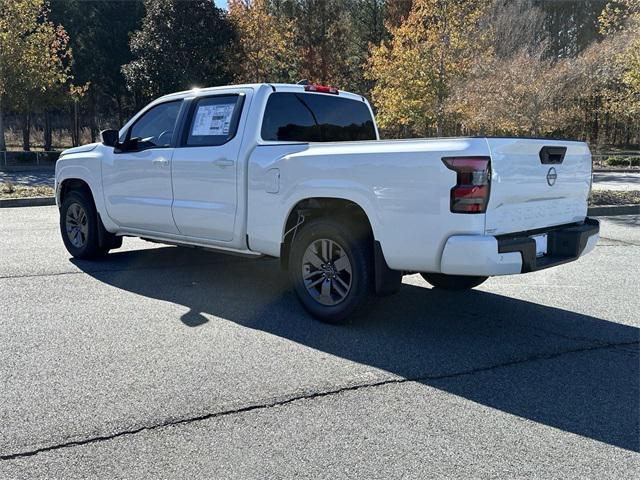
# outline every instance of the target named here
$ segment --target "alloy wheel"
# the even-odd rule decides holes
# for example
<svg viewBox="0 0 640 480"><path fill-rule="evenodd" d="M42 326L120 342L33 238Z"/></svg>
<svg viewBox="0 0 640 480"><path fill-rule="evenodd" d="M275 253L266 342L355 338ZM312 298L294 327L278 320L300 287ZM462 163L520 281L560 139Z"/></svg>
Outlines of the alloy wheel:
<svg viewBox="0 0 640 480"><path fill-rule="evenodd" d="M73 202L67 209L65 220L65 227L68 238L74 247L78 248L82 248L85 244L87 240L89 227L88 224L88 218L85 210L81 204Z"/></svg>
<svg viewBox="0 0 640 480"><path fill-rule="evenodd" d="M333 306L342 302L350 292L352 284L352 268L351 263L343 247L335 241L328 239L319 239L314 241L307 247L302 260L302 270L304 286L311 297L322 305Z"/></svg>

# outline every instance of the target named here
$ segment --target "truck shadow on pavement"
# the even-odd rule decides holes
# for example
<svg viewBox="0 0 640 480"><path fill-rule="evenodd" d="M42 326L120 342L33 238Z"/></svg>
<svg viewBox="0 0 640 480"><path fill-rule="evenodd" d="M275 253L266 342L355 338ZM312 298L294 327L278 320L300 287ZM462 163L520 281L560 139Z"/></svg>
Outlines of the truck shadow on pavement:
<svg viewBox="0 0 640 480"><path fill-rule="evenodd" d="M113 253L101 264L71 260L83 271L102 282L139 295L185 306L191 310L180 319L188 327L215 326L215 322L227 320L248 328L260 330L345 359L374 367L459 396L488 407L552 427L630 450L640 451L640 364L638 350L640 329L586 315L478 290L463 292L445 292L405 283L397 295L374 301L367 315L343 326L330 326L314 321L306 314L289 288L286 275L278 270L278 260L250 260L172 247Z"/></svg>

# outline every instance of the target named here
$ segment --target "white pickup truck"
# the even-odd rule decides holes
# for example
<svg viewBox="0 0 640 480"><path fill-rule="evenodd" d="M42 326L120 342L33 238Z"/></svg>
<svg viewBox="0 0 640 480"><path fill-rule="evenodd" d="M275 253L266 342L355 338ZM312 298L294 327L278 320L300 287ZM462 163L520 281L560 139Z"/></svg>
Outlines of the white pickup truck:
<svg viewBox="0 0 640 480"><path fill-rule="evenodd" d="M336 324L367 303L368 295L394 293L400 286L403 273L419 272L436 288L467 289L478 285L490 276L525 273L572 261L592 250L598 240L599 222L586 217L591 178L591 154L583 142L517 138L452 138L380 141L371 108L364 97L321 85L256 84L192 90L160 97L139 112L119 131L102 131L102 142L65 150L56 165L56 193L62 238L72 257L98 258L121 245L123 236L133 236L167 244L186 245L236 254L279 257L304 307L318 319Z"/></svg>

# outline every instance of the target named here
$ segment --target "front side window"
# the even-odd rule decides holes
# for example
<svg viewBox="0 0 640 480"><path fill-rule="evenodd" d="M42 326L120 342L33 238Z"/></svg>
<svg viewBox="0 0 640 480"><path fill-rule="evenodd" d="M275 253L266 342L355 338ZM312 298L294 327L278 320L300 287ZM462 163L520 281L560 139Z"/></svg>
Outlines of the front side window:
<svg viewBox="0 0 640 480"><path fill-rule="evenodd" d="M168 147L171 145L171 141L180 109L181 101L174 101L161 104L154 106L139 118L130 129L128 137L130 142L136 142L137 149Z"/></svg>
<svg viewBox="0 0 640 480"><path fill-rule="evenodd" d="M270 95L266 106L262 129L262 140L279 141L326 142L366 140L376 140L376 135L373 119L370 111L365 102L336 96L310 93L302 93L278 92Z"/></svg>

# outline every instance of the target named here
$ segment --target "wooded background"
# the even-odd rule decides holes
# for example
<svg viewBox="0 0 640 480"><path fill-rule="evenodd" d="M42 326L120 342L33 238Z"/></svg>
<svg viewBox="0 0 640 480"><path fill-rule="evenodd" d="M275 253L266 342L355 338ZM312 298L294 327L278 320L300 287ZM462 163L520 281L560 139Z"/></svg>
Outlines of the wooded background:
<svg viewBox="0 0 640 480"><path fill-rule="evenodd" d="M80 0L0 0L0 149L56 149L96 140L101 129L120 127L128 117L153 98L174 91L233 83L314 81L365 95L372 102L384 137L471 135L524 135L575 138L589 141L594 149L637 148L640 141L640 0L229 0L229 11L216 8L211 0L84 1Z"/></svg>

